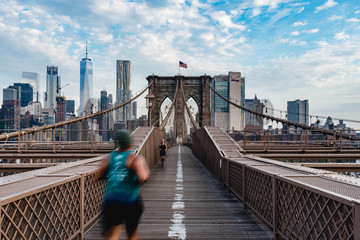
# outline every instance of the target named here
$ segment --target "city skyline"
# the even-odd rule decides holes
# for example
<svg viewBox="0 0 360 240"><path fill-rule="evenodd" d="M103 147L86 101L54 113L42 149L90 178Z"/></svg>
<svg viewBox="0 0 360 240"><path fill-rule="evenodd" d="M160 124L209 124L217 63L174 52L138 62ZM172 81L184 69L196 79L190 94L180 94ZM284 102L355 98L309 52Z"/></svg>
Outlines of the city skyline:
<svg viewBox="0 0 360 240"><path fill-rule="evenodd" d="M98 96L102 89L115 96L116 82L116 72L115 63L117 59L129 59L132 63L132 92L135 93L147 85L146 76L153 73L159 75L174 75L178 72L178 60L187 63L188 69L181 70L184 75L198 75L206 73L213 76L239 70L246 79L246 98L251 98L256 94L261 99L271 99L275 108L285 111L287 102L296 99L310 99L310 115L317 115L356 120L360 119L359 107L360 73L360 49L358 48L360 23L360 7L353 1L324 0L312 2L283 0L269 1L256 0L252 1L133 1L129 2L91 1L53 3L29 0L31 1L0 1L0 44L2 52L0 69L1 89L21 81L21 71L35 72L40 74L39 85L41 95L45 90L45 65L59 65L63 85L70 83L70 87L65 88L63 93L67 98L76 100L76 109L79 105L79 70L78 63L85 54L85 40L88 40L94 66L94 96ZM139 115L146 113L145 100L138 100ZM347 125L360 128L359 124L348 123Z"/></svg>

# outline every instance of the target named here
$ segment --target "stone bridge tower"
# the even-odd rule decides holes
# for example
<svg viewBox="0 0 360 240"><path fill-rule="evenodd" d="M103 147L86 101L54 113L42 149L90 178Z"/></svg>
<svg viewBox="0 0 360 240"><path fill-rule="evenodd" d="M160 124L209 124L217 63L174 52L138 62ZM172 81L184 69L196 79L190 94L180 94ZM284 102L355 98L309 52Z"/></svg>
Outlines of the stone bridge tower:
<svg viewBox="0 0 360 240"><path fill-rule="evenodd" d="M211 85L212 77L207 75L197 76L185 76L181 75L169 76L163 76L151 75L147 77L148 83L154 81L154 83L149 90L149 94L153 94L155 98L152 101L152 105L148 115L153 119L159 119L160 116L161 106L164 100L168 97L173 103L177 82L181 81L183 86L184 94L187 102L192 97L198 105L198 113L199 115L197 120L200 127L205 126L211 126L210 97L210 88L206 83L206 82ZM177 142L184 142L185 136L185 117L184 113L185 109L185 104L183 100L180 85L179 86L176 101L174 106L175 110L174 132ZM159 121L154 125L159 127Z"/></svg>

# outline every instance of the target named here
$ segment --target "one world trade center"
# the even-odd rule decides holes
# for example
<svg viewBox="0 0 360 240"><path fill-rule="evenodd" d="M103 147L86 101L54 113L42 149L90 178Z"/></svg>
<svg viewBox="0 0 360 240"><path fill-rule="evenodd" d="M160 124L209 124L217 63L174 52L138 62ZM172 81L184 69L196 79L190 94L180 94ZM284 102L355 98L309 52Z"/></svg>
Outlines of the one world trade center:
<svg viewBox="0 0 360 240"><path fill-rule="evenodd" d="M89 110L85 108L88 101L92 98L93 84L93 64L90 58L88 58L87 43L86 45L86 57L81 60L80 65L80 99L79 116L83 116L87 114L84 112Z"/></svg>

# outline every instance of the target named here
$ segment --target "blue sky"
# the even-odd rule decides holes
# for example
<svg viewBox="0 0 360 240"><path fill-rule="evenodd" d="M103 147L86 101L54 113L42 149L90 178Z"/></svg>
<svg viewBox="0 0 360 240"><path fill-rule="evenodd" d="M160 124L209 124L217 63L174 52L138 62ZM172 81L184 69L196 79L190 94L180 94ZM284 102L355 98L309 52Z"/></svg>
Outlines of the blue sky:
<svg viewBox="0 0 360 240"><path fill-rule="evenodd" d="M275 109L286 110L286 101L298 99L309 99L310 114L360 120L360 3L355 0L323 0L307 1L285 0L222 1L180 0L140 0L124 1L98 0L66 1L28 0L24 1L8 0L0 0L0 85L1 89L21 80L21 71L40 72L40 91L42 96L45 89L45 79L46 65L58 65L63 84L71 84L63 90L68 99L75 99L79 105L79 63L85 54L85 41L89 41L89 57L94 61L94 96L99 98L101 90L106 90L115 96L115 59L132 60L132 88L135 93L147 85L145 77L153 73L160 75L175 75L178 71L178 60L187 63L189 69L182 69L184 75L198 75L206 73L212 75L225 74L229 71L240 71L246 78L246 98L252 98L257 94L258 98L271 99ZM139 103L141 113L145 113L144 100ZM360 125L349 124L360 129Z"/></svg>

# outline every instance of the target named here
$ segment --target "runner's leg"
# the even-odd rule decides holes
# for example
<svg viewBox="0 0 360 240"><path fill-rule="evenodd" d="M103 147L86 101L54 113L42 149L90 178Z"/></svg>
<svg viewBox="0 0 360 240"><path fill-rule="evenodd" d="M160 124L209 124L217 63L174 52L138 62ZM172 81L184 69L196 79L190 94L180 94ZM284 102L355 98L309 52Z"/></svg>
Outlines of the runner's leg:
<svg viewBox="0 0 360 240"><path fill-rule="evenodd" d="M141 215L144 209L143 201L142 200L141 196L139 196L139 197L128 209L127 215L128 215L125 221L126 223L126 229L128 236L129 239L138 239L138 231L137 231L140 220Z"/></svg>
<svg viewBox="0 0 360 240"><path fill-rule="evenodd" d="M106 233L106 239L109 240L118 240L120 236L121 232L121 226L123 225L118 225L111 227Z"/></svg>

